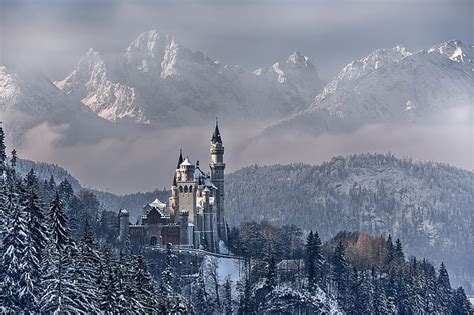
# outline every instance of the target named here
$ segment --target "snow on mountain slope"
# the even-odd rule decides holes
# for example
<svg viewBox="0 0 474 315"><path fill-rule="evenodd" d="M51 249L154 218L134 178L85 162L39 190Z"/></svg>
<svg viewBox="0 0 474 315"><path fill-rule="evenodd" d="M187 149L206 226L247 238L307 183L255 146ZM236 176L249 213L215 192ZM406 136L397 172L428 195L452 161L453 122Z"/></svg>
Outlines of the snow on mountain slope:
<svg viewBox="0 0 474 315"><path fill-rule="evenodd" d="M139 35L125 50L119 58L105 59L91 49L80 62L77 68L63 80L55 84L66 93L81 101L103 118L114 121L125 119L131 119L140 123L149 123L164 126L194 124L215 117L217 113L222 119L281 118L304 108L320 89L320 83L316 68L311 63L308 58L298 53L291 55L285 63L276 63L269 69L262 69L252 72L238 66L224 65L198 51L193 51L183 46L173 37L152 30Z"/></svg>
<svg viewBox="0 0 474 315"><path fill-rule="evenodd" d="M101 130L110 123L98 117L90 110L82 104L71 99L59 89L47 78L42 73L30 70L26 71L15 69L15 71L10 71L6 66L0 66L0 120L2 120L7 131L8 143L18 143L27 130L42 123L46 122L53 126L62 126L67 128L67 133L72 136L67 140L74 141L78 141L79 134L84 141L94 136L94 131Z"/></svg>
<svg viewBox="0 0 474 315"><path fill-rule="evenodd" d="M366 154L344 157L337 157L326 163L316 166L300 164L246 167L226 176L226 217L230 225L253 220L260 221L264 220L277 225L294 224L308 231L315 228L323 239L328 239L341 230L364 231L374 235L383 234L401 238L407 256L414 255L427 258L437 263L443 261L453 269L449 272L459 285L463 278L474 282L474 274L472 268L474 261L474 236L471 232L474 226L474 173L439 163L421 162L397 158L392 155Z"/></svg>
<svg viewBox="0 0 474 315"><path fill-rule="evenodd" d="M472 69L472 46L466 47L459 41L454 40L436 46L427 51L408 53L405 48L399 46L392 49L376 50L365 58L352 62L343 69L333 81L329 83L315 99L308 109L292 116L268 128L266 133L287 131L291 129L310 131L314 132L350 130L368 123L401 122L409 122L423 120L452 107L471 106L474 93L474 73Z"/></svg>

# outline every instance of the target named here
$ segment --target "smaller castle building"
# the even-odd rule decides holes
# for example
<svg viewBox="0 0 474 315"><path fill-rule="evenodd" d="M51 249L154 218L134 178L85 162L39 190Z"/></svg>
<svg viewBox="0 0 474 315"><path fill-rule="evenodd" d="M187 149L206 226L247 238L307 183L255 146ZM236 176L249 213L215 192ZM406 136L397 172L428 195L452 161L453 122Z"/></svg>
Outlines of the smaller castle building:
<svg viewBox="0 0 474 315"><path fill-rule="evenodd" d="M198 248L218 252L220 247L219 243L226 240L227 236L224 207L224 173L225 165L223 161L224 149L217 122L210 142L210 171L206 172L201 168L198 161L194 164L187 156L184 160L181 149L171 188L171 195L167 203L162 202L158 198L143 206L141 216L135 225L130 224L128 211L122 209L119 213L120 232L119 241L124 242L129 240L132 245L163 246L169 244L186 248Z"/></svg>

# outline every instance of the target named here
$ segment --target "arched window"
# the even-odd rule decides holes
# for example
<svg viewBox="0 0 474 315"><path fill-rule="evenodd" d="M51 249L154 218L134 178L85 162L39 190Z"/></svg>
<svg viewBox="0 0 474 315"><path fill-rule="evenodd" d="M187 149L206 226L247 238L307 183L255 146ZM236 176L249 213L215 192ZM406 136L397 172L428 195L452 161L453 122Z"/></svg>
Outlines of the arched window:
<svg viewBox="0 0 474 315"><path fill-rule="evenodd" d="M183 187L181 186L179 186L179 192L183 193L181 192L183 192Z"/></svg>
<svg viewBox="0 0 474 315"><path fill-rule="evenodd" d="M188 191L188 186L184 186L184 192L187 193Z"/></svg>
<svg viewBox="0 0 474 315"><path fill-rule="evenodd" d="M154 236L150 238L150 245L152 246L156 246L157 244L157 238Z"/></svg>
<svg viewBox="0 0 474 315"><path fill-rule="evenodd" d="M190 186L189 188L189 192L192 193L193 189L193 186Z"/></svg>

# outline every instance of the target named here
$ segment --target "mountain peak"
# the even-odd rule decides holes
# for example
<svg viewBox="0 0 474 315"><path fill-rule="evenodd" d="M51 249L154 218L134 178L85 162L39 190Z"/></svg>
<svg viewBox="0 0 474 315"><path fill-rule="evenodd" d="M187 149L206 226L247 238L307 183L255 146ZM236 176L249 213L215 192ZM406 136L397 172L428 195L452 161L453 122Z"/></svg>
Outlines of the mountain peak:
<svg viewBox="0 0 474 315"><path fill-rule="evenodd" d="M294 53L289 56L286 62L289 64L292 64L300 66L307 67L311 65L310 59L299 52L295 51Z"/></svg>
<svg viewBox="0 0 474 315"><path fill-rule="evenodd" d="M461 40L453 39L448 41L444 42L433 47L428 50L428 53L438 53L447 58L453 61L464 63L474 63L474 46L464 44Z"/></svg>

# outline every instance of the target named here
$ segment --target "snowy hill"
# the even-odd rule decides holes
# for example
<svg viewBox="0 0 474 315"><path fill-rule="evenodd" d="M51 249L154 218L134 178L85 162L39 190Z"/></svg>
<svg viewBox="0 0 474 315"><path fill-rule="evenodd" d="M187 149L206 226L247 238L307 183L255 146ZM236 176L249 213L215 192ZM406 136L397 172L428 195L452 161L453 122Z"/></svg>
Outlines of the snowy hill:
<svg viewBox="0 0 474 315"><path fill-rule="evenodd" d="M277 225L294 224L306 230L317 229L324 239L334 236L340 230L364 231L374 235L390 233L396 237L400 237L406 246L407 254L428 258L438 263L443 261L451 267L451 273L457 284L462 284L466 278L474 283L472 268L474 257L471 250L474 246L474 237L471 232L474 227L474 173L437 163L416 163L409 160L398 159L390 155L357 155L344 158L338 157L319 166L313 166L301 164L258 167L248 167L228 175L226 179L226 215L229 222L235 224L251 220L265 220Z"/></svg>
<svg viewBox="0 0 474 315"><path fill-rule="evenodd" d="M469 282L474 283L474 275L471 270L474 260L471 249L474 245L474 238L471 232L474 227L474 176L472 172L433 162L421 163L388 155L367 154L336 158L319 166L301 164L247 167L226 176L226 216L229 224L235 225L252 220L264 220L277 225L294 224L306 230L317 229L324 239L329 239L342 230L364 231L373 234L391 234L402 239L408 255L430 258L435 262L445 261L450 268L451 275L456 284L462 285L471 293ZM167 200L170 192L162 191L139 193L120 196L110 193L94 191L104 208L114 212L123 207L129 210L133 221L137 218L143 205L157 197L163 201ZM78 190L80 185L66 170L54 165L22 161L19 165L21 173L27 173L32 166L41 178L48 179L52 173L58 182L66 177Z"/></svg>
<svg viewBox="0 0 474 315"><path fill-rule="evenodd" d="M193 51L183 46L173 37L152 30L139 35L124 51L118 58L108 59L92 49L80 60L76 69L62 81L55 82L57 86L77 101L81 101L100 116L111 121L130 120L137 122L162 126L176 126L194 124L213 118L217 115L223 119L272 118L282 118L303 109L319 91L321 86L316 69L308 58L298 53L292 54L286 62L277 62L267 69L261 68L253 72L236 65L225 65L218 61L210 58L198 51Z"/></svg>
<svg viewBox="0 0 474 315"><path fill-rule="evenodd" d="M293 131L308 131L316 134L326 131L341 131L355 129L365 124L395 122L407 123L428 120L448 109L456 107L471 106L474 93L473 48L457 40L453 40L438 45L426 51L411 53L402 47L377 50L366 57L348 64L317 96L309 108L267 128L265 132L269 134Z"/></svg>

